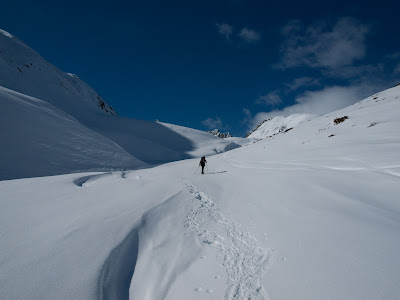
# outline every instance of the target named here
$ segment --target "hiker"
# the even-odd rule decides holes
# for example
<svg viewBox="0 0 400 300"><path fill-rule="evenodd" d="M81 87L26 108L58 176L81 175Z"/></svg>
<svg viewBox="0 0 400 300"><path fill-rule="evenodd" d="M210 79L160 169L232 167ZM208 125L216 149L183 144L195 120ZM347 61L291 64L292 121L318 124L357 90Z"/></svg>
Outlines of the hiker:
<svg viewBox="0 0 400 300"><path fill-rule="evenodd" d="M205 165L207 162L205 158L205 156L203 156L200 161L199 166L203 167L202 168L202 174L204 174L204 169Z"/></svg>

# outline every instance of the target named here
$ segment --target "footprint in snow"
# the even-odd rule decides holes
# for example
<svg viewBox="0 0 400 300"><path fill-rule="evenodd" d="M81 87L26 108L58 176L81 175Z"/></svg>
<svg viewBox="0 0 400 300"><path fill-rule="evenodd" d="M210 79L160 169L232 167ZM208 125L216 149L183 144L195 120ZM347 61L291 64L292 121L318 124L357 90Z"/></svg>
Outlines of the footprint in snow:
<svg viewBox="0 0 400 300"><path fill-rule="evenodd" d="M269 268L272 262L273 254L273 249L264 249L259 246L257 240L249 234L248 230L241 226L240 224L230 220L221 213L218 207L207 194L199 191L195 186L188 182L185 183L189 191L199 203L199 207L190 213L186 218L185 226L196 235L200 237L207 237L207 239L203 239L203 243L216 248L220 252L224 254L224 261L222 265L225 267L228 277L229 284L225 296L225 300L244 299L251 299L264 300L269 299L261 284L261 280L264 274ZM212 231L202 229L203 224L198 224L195 215L202 215L211 220L208 223L212 222L225 230L228 239L218 239L218 235ZM195 291L199 292L204 290L196 287Z"/></svg>

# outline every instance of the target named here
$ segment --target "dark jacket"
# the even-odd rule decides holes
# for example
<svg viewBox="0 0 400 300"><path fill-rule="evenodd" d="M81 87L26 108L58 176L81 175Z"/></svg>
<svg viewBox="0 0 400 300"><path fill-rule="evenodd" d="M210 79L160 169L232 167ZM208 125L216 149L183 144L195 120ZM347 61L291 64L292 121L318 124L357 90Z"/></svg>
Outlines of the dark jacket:
<svg viewBox="0 0 400 300"><path fill-rule="evenodd" d="M207 162L204 156L203 156L200 161L199 165L204 166Z"/></svg>

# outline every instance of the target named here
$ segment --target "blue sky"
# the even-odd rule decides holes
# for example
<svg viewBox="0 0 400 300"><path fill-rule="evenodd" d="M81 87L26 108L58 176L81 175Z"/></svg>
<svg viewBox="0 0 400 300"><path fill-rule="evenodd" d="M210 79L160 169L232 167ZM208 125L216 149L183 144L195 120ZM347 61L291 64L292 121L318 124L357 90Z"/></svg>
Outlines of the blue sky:
<svg viewBox="0 0 400 300"><path fill-rule="evenodd" d="M121 115L134 118L167 122L204 130L218 128L238 136L243 135L263 119L278 115L305 113L321 114L344 107L372 94L400 82L400 41L398 11L399 5L394 1L367 2L335 1L291 1L279 2L241 0L221 1L197 1L51 1L3 1L0 12L0 27L21 39L47 60L66 72L74 73L87 82Z"/></svg>

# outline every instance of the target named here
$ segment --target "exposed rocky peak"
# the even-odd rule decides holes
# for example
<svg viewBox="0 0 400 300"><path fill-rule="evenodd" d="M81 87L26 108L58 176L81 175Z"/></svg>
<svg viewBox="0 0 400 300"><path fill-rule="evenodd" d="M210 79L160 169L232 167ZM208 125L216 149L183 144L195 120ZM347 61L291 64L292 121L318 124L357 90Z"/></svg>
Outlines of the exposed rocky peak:
<svg viewBox="0 0 400 300"><path fill-rule="evenodd" d="M217 129L213 129L215 130L209 131L207 132L215 136L222 138L227 138L232 137L230 133L228 132L224 132L226 133L219 132L219 130Z"/></svg>

